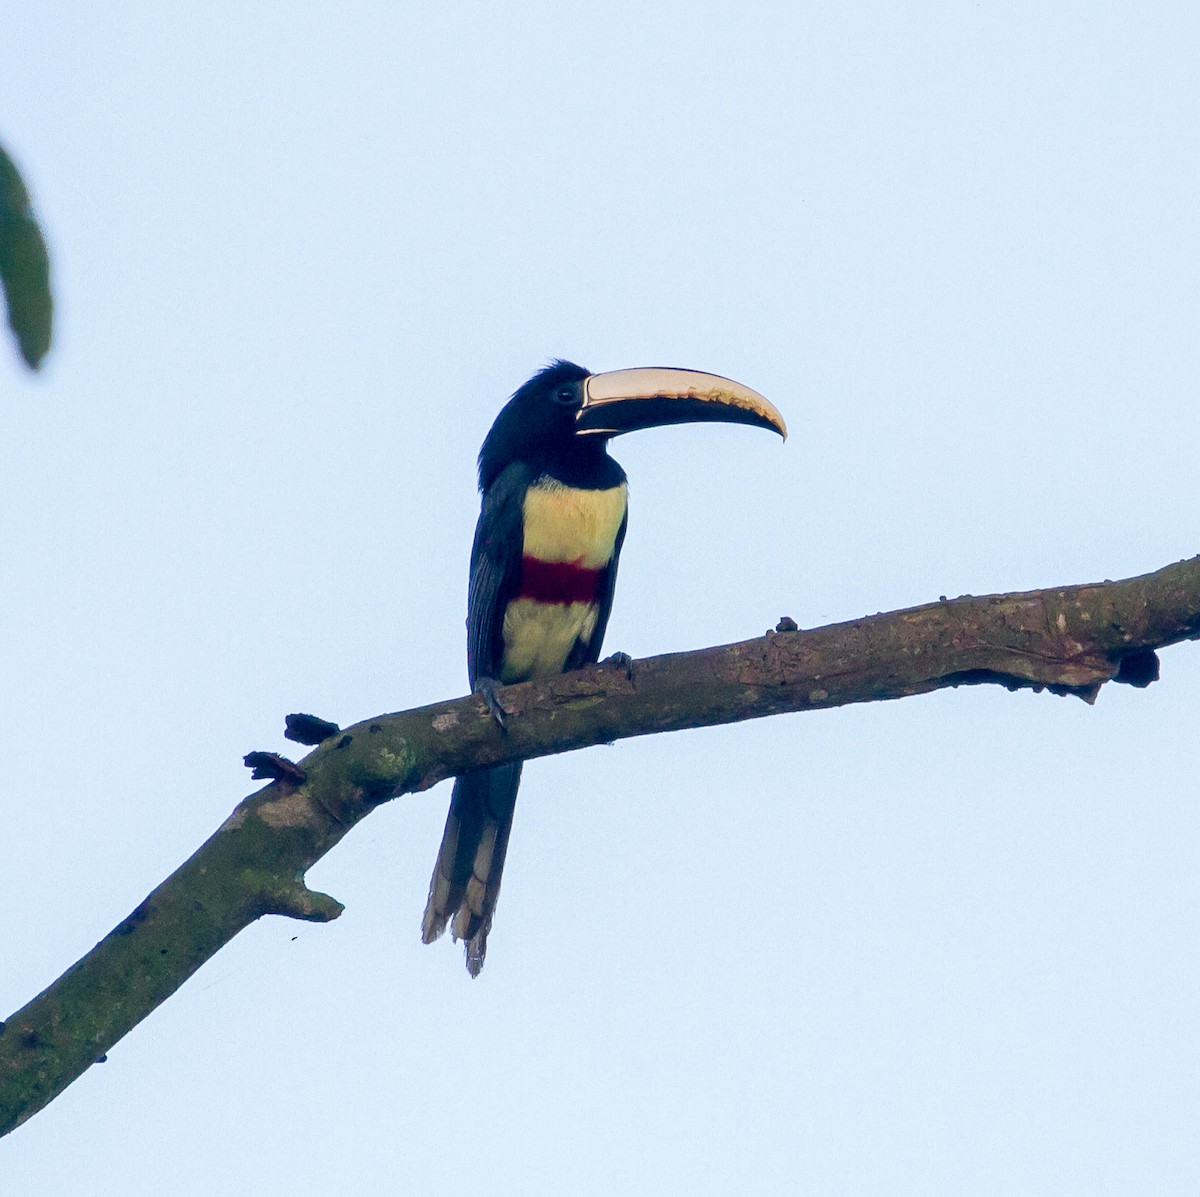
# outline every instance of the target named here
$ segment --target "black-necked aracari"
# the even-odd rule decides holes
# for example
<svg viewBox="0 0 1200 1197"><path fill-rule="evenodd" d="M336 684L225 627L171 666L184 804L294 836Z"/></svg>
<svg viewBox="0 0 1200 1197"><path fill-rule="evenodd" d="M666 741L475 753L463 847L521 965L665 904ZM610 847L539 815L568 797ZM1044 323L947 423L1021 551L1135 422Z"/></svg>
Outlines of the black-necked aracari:
<svg viewBox="0 0 1200 1197"><path fill-rule="evenodd" d="M597 663L612 604L618 561L627 523L627 475L606 450L611 437L628 431L686 422L717 421L755 425L787 436L783 418L763 396L729 379L689 370L650 368L592 374L571 362L556 361L521 386L498 415L481 448L478 463L482 505L471 556L467 622L469 683L494 701L494 688ZM498 894L522 766L519 762L463 774L456 781L423 921L423 942L433 942L450 924L453 937L465 941L467 969L474 977L481 969Z"/></svg>

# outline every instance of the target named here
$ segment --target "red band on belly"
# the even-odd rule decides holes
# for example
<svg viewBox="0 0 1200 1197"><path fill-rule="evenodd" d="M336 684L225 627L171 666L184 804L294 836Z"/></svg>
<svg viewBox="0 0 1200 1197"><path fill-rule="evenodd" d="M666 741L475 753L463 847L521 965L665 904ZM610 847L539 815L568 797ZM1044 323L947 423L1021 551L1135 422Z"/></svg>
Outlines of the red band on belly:
<svg viewBox="0 0 1200 1197"><path fill-rule="evenodd" d="M522 560L521 581L517 597L531 599L542 603L563 604L597 601L600 593L602 569L589 569L571 563L549 562L525 555Z"/></svg>

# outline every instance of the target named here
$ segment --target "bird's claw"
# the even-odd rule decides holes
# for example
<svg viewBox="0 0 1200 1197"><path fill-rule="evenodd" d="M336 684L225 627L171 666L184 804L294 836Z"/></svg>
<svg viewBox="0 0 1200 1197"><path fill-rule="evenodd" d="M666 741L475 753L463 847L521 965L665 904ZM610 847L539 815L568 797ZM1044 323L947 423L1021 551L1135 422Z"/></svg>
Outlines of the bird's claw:
<svg viewBox="0 0 1200 1197"><path fill-rule="evenodd" d="M634 659L628 654L622 651L618 651L606 658L603 664L614 668L622 669L625 673L627 680L632 682L634 675Z"/></svg>
<svg viewBox="0 0 1200 1197"><path fill-rule="evenodd" d="M484 701L493 719L502 731L506 731L506 712L499 698L498 693L501 684L493 678L483 677L477 680L475 691Z"/></svg>

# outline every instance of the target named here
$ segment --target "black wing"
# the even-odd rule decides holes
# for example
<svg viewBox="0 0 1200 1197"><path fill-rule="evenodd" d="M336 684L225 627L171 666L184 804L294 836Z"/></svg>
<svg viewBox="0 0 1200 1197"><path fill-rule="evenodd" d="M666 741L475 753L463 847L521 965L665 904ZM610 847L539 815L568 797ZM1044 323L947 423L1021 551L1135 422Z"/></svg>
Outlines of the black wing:
<svg viewBox="0 0 1200 1197"><path fill-rule="evenodd" d="M516 461L504 469L484 493L472 551L468 601L468 673L472 688L480 677L497 678L503 652L503 613L519 586L523 543L523 506L525 494L532 480L530 467Z"/></svg>
<svg viewBox="0 0 1200 1197"><path fill-rule="evenodd" d="M567 670L598 662L607 625L613 604L619 558L626 532L628 515L626 510L615 540L612 556L602 575L596 624L588 641L578 641L566 664Z"/></svg>

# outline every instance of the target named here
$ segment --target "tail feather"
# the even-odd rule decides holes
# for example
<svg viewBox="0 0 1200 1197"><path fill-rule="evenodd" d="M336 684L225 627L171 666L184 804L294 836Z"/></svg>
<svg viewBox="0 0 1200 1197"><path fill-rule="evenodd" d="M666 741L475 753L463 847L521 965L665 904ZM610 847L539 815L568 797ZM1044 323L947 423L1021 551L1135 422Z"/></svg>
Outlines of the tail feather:
<svg viewBox="0 0 1200 1197"><path fill-rule="evenodd" d="M465 941L466 965L472 976L478 975L483 965L487 939L497 902L521 772L519 763L468 773L456 779L442 842L431 880L429 896L422 923L422 938L425 943L434 942L450 924L453 939Z"/></svg>

